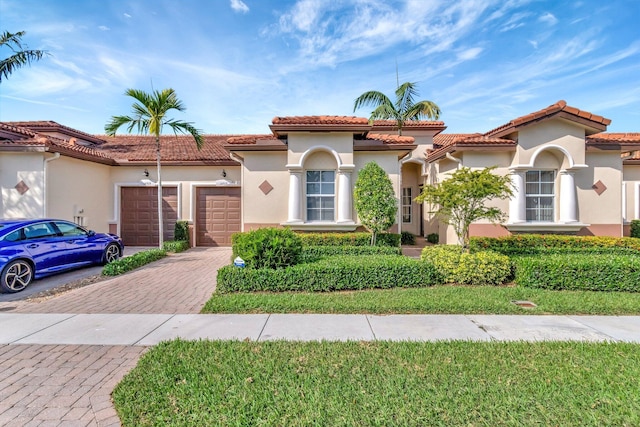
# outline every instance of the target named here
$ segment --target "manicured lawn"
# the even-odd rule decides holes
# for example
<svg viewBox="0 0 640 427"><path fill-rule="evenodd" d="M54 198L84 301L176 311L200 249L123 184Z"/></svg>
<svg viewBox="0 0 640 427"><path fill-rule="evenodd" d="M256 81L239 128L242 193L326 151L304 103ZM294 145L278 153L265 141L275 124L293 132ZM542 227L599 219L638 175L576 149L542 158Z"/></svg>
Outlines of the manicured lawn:
<svg viewBox="0 0 640 427"><path fill-rule="evenodd" d="M527 426L550 425L573 426L640 426L640 346L620 343L481 343L459 342L419 343L364 342L330 343L207 341L194 342L170 341L151 349L116 388L113 394L116 408L124 425L221 426L365 426L374 425L397 426Z"/></svg>
<svg viewBox="0 0 640 427"><path fill-rule="evenodd" d="M576 314L627 315L640 314L640 293L579 291L556 291L515 287L434 286L426 288L399 288L380 290L367 290L346 292L308 293L303 292L261 293L214 293L203 309L202 313L363 313L386 314L394 313L455 314ZM530 300L539 306L532 309L523 309L511 303L512 300Z"/></svg>

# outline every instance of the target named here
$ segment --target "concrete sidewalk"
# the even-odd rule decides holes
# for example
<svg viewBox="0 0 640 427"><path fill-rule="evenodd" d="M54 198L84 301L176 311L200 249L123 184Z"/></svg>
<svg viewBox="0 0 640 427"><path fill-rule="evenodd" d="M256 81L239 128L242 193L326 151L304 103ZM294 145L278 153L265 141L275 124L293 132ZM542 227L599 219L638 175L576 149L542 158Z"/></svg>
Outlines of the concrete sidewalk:
<svg viewBox="0 0 640 427"><path fill-rule="evenodd" d="M74 345L151 346L165 340L180 338L189 340L206 339L229 339L262 341L271 340L311 341L316 340L357 341L388 340L428 341L451 340L492 341L616 341L640 343L640 316L550 316L482 315L385 315L269 314L218 314L214 315L192 314L43 314L0 313L0 344Z"/></svg>

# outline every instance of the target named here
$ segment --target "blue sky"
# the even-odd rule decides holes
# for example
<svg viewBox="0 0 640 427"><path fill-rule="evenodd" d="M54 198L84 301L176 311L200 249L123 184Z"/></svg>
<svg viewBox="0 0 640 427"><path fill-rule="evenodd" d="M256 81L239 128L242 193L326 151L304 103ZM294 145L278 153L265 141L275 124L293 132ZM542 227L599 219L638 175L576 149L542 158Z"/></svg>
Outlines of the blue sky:
<svg viewBox="0 0 640 427"><path fill-rule="evenodd" d="M448 132L483 132L564 98L569 105L611 118L610 132L640 132L640 0L593 1L391 0L276 1L262 0L0 0L0 31L27 31L24 41L32 48L48 50L52 56L14 72L0 87L0 121L50 120L91 133L104 133L104 125L112 115L129 114L132 100L123 95L126 89L174 88L188 110L174 117L191 122L206 133L225 134L267 133L273 116L308 115L353 115L353 100L366 90L379 90L392 97L396 86L396 62L400 81L418 82L421 98L439 104ZM370 109L360 109L354 115L368 117Z"/></svg>

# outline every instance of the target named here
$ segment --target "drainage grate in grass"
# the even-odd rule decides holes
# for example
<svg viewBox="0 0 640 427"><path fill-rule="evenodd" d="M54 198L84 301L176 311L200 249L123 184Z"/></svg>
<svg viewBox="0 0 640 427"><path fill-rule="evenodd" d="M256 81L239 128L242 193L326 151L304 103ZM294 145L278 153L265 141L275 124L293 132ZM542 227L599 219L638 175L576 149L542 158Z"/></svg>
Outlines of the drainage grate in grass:
<svg viewBox="0 0 640 427"><path fill-rule="evenodd" d="M538 306L534 303L530 301L524 300L511 300L511 304L512 303L520 307L528 309L537 307Z"/></svg>

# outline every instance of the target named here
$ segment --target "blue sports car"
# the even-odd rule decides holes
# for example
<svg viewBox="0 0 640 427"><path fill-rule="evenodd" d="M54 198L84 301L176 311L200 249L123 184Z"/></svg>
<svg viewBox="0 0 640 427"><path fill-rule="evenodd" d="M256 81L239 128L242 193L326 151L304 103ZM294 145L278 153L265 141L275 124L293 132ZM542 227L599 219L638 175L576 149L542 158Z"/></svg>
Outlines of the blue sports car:
<svg viewBox="0 0 640 427"><path fill-rule="evenodd" d="M3 292L13 293L23 290L35 279L67 270L94 264L105 264L118 259L123 254L124 246L121 238L113 234L95 233L69 221L52 219L0 219L0 287Z"/></svg>

